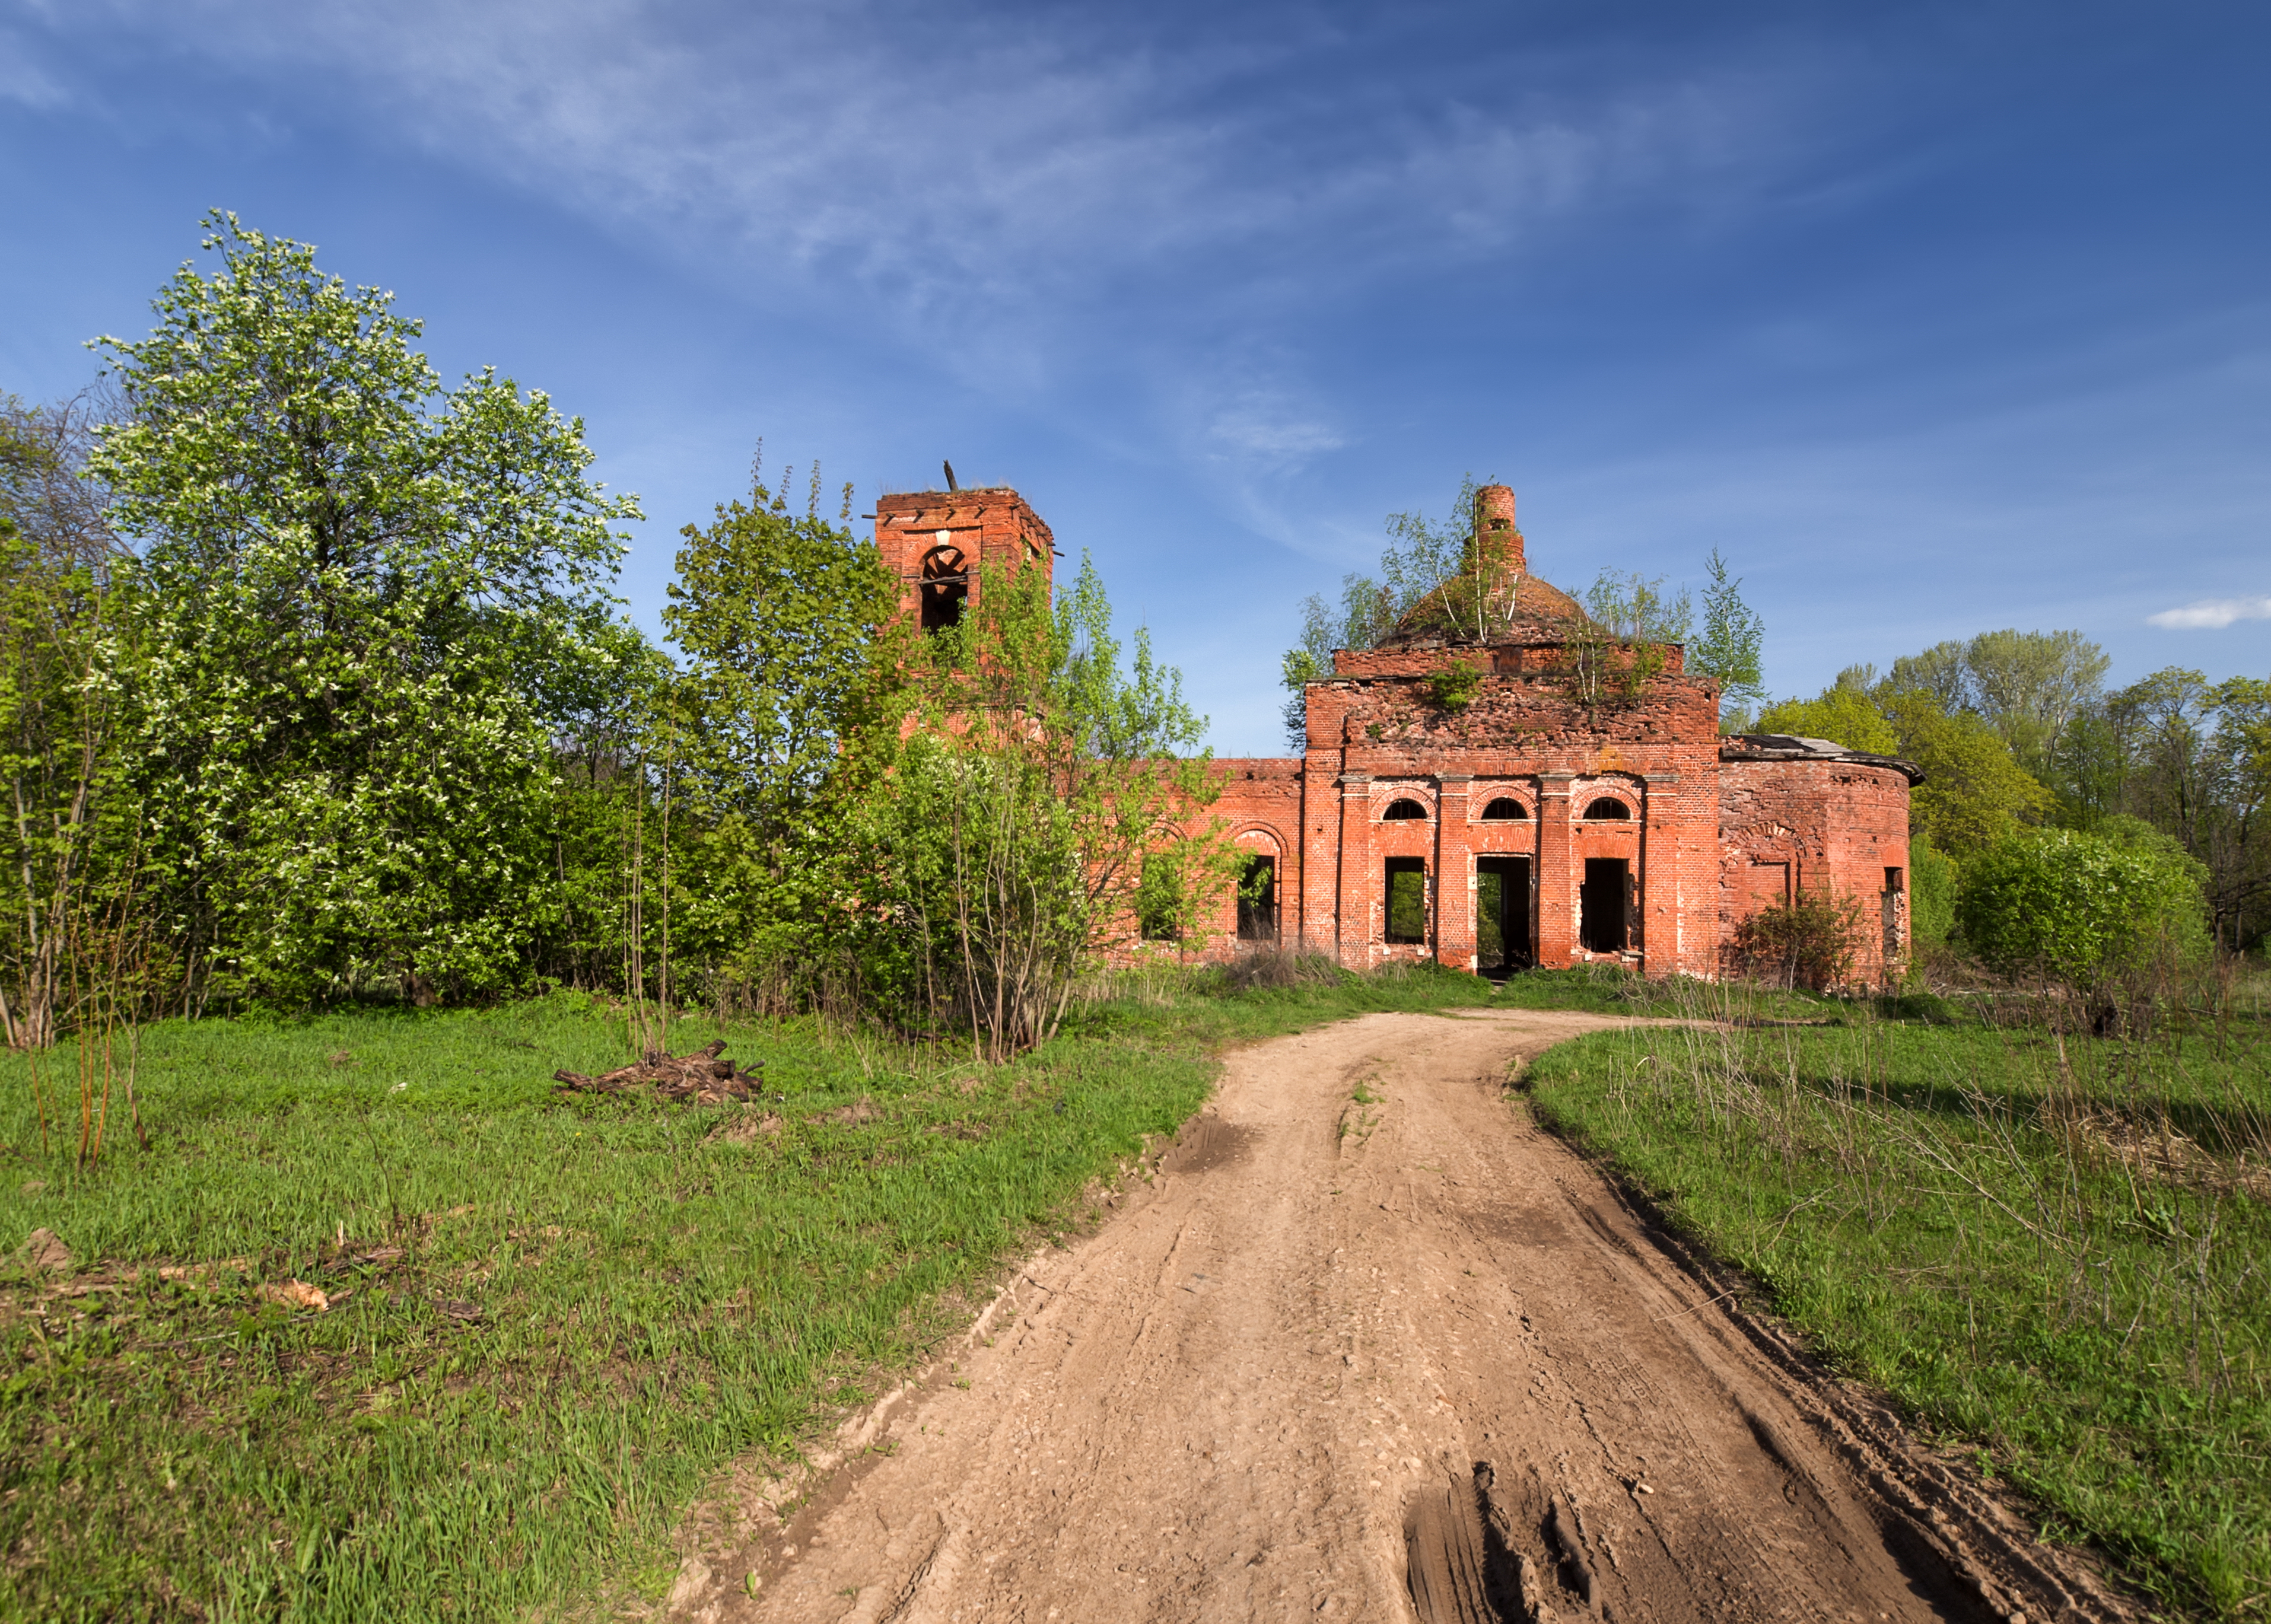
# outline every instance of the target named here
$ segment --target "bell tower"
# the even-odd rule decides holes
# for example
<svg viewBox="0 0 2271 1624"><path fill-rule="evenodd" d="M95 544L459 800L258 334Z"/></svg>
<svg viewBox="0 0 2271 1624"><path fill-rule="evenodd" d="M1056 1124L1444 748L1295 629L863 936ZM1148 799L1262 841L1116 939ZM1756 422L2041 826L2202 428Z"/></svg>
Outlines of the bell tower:
<svg viewBox="0 0 2271 1624"><path fill-rule="evenodd" d="M875 538L883 564L899 582L901 610L927 632L956 624L980 592L980 566L990 566L1005 577L1035 567L1052 583L1054 550L1051 529L1013 488L992 487L885 495L876 503Z"/></svg>

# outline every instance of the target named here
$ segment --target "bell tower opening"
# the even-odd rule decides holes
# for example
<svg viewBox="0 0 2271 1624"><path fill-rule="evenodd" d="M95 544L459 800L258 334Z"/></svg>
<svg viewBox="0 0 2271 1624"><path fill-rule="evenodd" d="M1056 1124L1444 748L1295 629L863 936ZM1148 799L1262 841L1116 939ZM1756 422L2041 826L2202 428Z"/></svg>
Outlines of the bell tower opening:
<svg viewBox="0 0 2271 1624"><path fill-rule="evenodd" d="M1045 581L1051 579L1056 554L1050 528L1015 490L1003 486L886 494L878 499L874 515L875 545L882 564L899 582L901 613L927 634L959 624L983 597L982 575L1009 580L1038 569Z"/></svg>
<svg viewBox="0 0 2271 1624"><path fill-rule="evenodd" d="M968 572L964 553L953 545L942 545L931 548L922 560L920 610L920 622L922 631L931 633L959 624L968 597Z"/></svg>

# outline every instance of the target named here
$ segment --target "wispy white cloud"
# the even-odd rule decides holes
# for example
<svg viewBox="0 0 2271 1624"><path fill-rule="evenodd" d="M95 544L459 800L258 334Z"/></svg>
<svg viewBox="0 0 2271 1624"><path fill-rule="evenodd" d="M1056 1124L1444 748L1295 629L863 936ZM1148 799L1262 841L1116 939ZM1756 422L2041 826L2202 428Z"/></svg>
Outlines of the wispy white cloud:
<svg viewBox="0 0 2271 1624"><path fill-rule="evenodd" d="M1589 204L1655 188L1703 188L1713 176L1773 162L1790 108L1767 76L1746 65L1655 85L1639 70L1535 107L1511 97L1426 95L1331 71L1331 93L1303 93L1304 66L1352 45L1310 26L1178 41L1172 27L1124 39L1091 17L800 0L748 9L598 0L376 0L350 7L309 6L300 0L93 0L40 13L57 30L121 30L282 86L323 85L328 115L358 99L396 138L696 254L726 250L752 275L882 294L904 319L1031 311L1035 293L1106 295L1129 279L1208 273L1229 298L1225 255L1293 272L1307 297L1413 257L1502 250Z"/></svg>
<svg viewBox="0 0 2271 1624"><path fill-rule="evenodd" d="M1225 409L1215 417L1210 430L1210 438L1227 452L1241 458L1278 467L1302 463L1319 454L1338 449L1346 443L1342 435L1325 422L1273 408L1274 402L1245 400Z"/></svg>
<svg viewBox="0 0 2271 1624"><path fill-rule="evenodd" d="M67 89L36 60L28 41L20 33L0 27L0 101L11 101L40 111L65 105L71 99Z"/></svg>
<svg viewBox="0 0 2271 1624"><path fill-rule="evenodd" d="M2165 629L2223 629L2241 620L2271 620L2271 595L2252 597L2207 599L2148 616L2148 623Z"/></svg>

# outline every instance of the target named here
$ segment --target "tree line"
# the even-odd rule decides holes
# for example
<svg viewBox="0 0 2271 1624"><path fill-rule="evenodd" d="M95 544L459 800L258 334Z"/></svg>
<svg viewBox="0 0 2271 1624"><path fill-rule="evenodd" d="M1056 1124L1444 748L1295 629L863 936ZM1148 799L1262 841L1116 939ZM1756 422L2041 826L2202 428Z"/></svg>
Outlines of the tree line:
<svg viewBox="0 0 2271 1624"><path fill-rule="evenodd" d="M2005 629L1946 642L1895 661L1888 671L1851 666L1816 697L1773 704L1757 720L1761 730L1813 735L1915 761L1927 775L1911 799L1912 926L1925 949L1952 949L2006 973L2044 978L2084 995L2102 1028L2140 988L2205 960L2209 951L2260 952L2271 921L2271 859L2261 833L2261 811L2271 778L2270 685L2245 676L2213 683L2199 672L2172 667L2109 691L2105 653L2080 632Z"/></svg>
<svg viewBox="0 0 2271 1624"><path fill-rule="evenodd" d="M490 369L444 386L387 294L324 272L310 248L214 213L203 248L158 294L147 337L100 339L104 383L73 402L0 409L0 761L10 798L0 893L0 1030L19 1048L127 1015L392 997L415 1002L486 999L551 984L613 991L661 1013L689 998L776 1004L840 1000L914 1029L955 1028L997 1059L1052 1031L1088 945L1111 936L1141 851L1165 843L1203 868L1211 848L1180 834L1186 808L1208 801L1202 722L1139 630L1125 652L1092 566L1059 595L1036 573L986 580L963 625L925 638L897 615L900 585L850 525L851 493L824 518L816 465L798 511L793 469L685 528L663 618L674 653L634 627L613 590L638 502L596 483L581 421Z"/></svg>

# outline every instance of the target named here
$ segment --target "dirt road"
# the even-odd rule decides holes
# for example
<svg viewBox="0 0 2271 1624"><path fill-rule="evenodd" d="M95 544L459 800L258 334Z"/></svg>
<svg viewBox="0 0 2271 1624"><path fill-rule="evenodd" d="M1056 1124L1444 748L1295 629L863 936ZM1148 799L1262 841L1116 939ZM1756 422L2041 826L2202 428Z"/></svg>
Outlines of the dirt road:
<svg viewBox="0 0 2271 1624"><path fill-rule="evenodd" d="M1611 1021L1566 1013L1372 1017L1239 1052L1211 1106L1186 1129L1155 1182L1088 1239L1032 1261L949 1366L859 1426L848 1456L787 1524L687 1567L670 1610L703 1621L1232 1620L2103 1619L2127 1615L2068 1558L2037 1546L1960 1471L1912 1445L1868 1397L1822 1379L1694 1270L1503 1091L1510 1061Z"/></svg>

